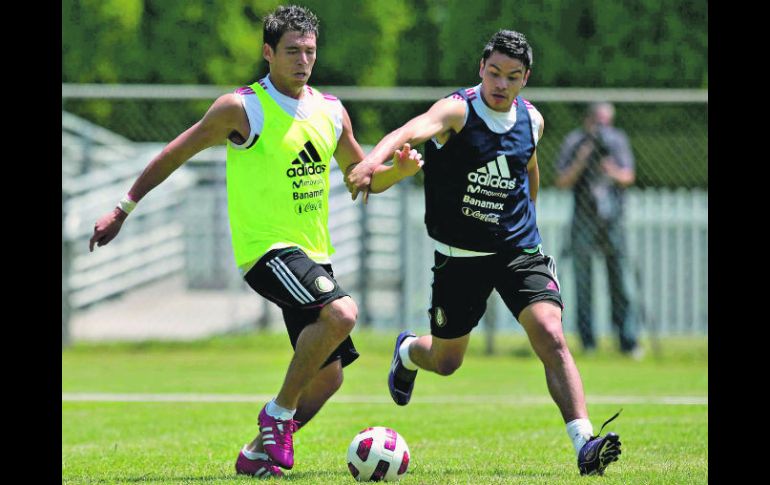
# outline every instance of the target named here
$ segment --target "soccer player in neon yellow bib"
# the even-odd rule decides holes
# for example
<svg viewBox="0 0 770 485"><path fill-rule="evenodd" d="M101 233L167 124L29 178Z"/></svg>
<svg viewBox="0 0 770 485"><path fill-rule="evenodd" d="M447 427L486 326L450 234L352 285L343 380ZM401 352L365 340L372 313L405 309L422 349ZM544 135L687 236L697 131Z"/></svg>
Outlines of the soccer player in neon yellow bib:
<svg viewBox="0 0 770 485"><path fill-rule="evenodd" d="M278 394L258 414L259 435L240 451L236 464L236 472L261 477L280 476L294 465L292 433L308 422L341 386L344 368L359 356L349 335L357 319L357 306L334 279L330 258L333 251L328 230L329 168L333 156L344 173L365 156L354 136L349 116L337 97L321 93L307 84L315 62L319 20L307 8L282 5L264 19L263 56L269 64L269 75L252 84L218 98L200 121L173 140L152 160L117 207L96 222L89 249L107 244L116 236L129 213L145 195L195 154L227 139L227 184L229 217L236 263L248 284L261 295L280 306L295 351ZM393 154L393 167L383 167L372 180L370 190L377 193L420 170L421 156L406 144Z"/></svg>

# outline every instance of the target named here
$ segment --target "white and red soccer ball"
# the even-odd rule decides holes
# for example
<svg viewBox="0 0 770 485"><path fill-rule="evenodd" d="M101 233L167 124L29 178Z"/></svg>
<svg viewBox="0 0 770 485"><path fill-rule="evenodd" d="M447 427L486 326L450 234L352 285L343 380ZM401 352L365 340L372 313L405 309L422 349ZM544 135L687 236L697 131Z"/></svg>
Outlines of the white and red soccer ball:
<svg viewBox="0 0 770 485"><path fill-rule="evenodd" d="M406 474L410 458L409 449L404 439L395 430L384 427L369 427L358 433L349 446L347 454L348 467L354 478L358 481L398 481Z"/></svg>

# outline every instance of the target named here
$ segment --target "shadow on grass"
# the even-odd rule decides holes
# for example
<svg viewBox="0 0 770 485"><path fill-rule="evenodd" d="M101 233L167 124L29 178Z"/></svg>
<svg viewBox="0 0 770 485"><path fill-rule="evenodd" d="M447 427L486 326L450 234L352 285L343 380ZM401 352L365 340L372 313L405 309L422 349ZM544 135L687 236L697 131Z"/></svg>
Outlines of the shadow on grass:
<svg viewBox="0 0 770 485"><path fill-rule="evenodd" d="M320 484L334 481L334 482L347 480L354 481L348 471L336 472L302 471L291 471L283 477L282 481L303 480L314 479L314 482Z"/></svg>
<svg viewBox="0 0 770 485"><path fill-rule="evenodd" d="M556 471L514 470L507 468L486 468L482 470L469 470L467 466L459 466L436 469L416 467L408 471L406 479L414 483L448 483L447 481L454 483L475 483L479 484L493 482L497 483L504 478L524 480L536 478L545 479L563 479L563 473ZM291 471L283 477L282 482L289 481L310 480L314 483L343 483L347 481L353 482L352 477L346 472Z"/></svg>
<svg viewBox="0 0 770 485"><path fill-rule="evenodd" d="M467 478L469 483L486 483L487 481L498 481L505 478L512 479L543 478L564 479L564 472L557 470L552 471L542 470L516 470L509 468L495 467L487 467L480 469L475 468L471 470L466 466L460 466L456 467L449 467L437 469L421 469L410 470L409 474L414 476L413 480L418 480L421 478L431 478L441 476L446 477L450 477L454 480L458 480L462 482Z"/></svg>
<svg viewBox="0 0 770 485"><path fill-rule="evenodd" d="M556 471L514 470L507 468L486 468L469 471L468 467L459 466L435 469L416 467L408 473L414 481L428 480L426 483L440 483L443 478L451 477L452 483L463 482L466 478L472 481L466 483L496 483L504 479L516 479L521 480L538 478L543 479L558 479L563 478L563 474ZM63 479L62 484L73 483L106 484L127 483L224 483L231 482L238 483L255 479L244 475L228 474L223 475L201 476L191 476L145 475L134 477L103 479L88 479L84 481ZM279 482L304 481L311 480L315 483L340 483L352 479L347 472L289 471L282 479L266 481L265 483Z"/></svg>
<svg viewBox="0 0 770 485"><path fill-rule="evenodd" d="M137 477L114 478L106 479L86 479L85 481L77 480L70 480L64 479L61 484L74 483L102 484L139 483L219 483L230 480L251 479L251 477L239 476L233 474L228 475L210 476L197 477L183 476L174 477L153 475L144 475Z"/></svg>
<svg viewBox="0 0 770 485"><path fill-rule="evenodd" d="M238 483L245 481L251 481L255 479L251 476L231 474L204 476L181 476L153 475L149 474L136 477L113 478L107 479L87 479L84 481L73 479L63 479L62 484L73 483L104 484L137 483L225 483L229 482ZM290 471L283 476L280 480L265 481L264 483L281 482L314 479L315 483L322 483L342 481L351 478L347 472L336 472Z"/></svg>

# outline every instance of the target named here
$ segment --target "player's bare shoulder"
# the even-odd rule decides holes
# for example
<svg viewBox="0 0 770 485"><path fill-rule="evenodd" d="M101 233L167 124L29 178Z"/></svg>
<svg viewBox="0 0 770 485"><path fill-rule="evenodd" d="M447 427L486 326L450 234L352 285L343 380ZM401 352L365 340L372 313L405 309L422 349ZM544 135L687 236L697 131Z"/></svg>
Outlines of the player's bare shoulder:
<svg viewBox="0 0 770 485"><path fill-rule="evenodd" d="M220 96L214 101L202 120L203 124L219 130L224 130L229 137L233 131L238 133L241 138L247 137L250 129L248 118L240 97L239 93L227 93Z"/></svg>
<svg viewBox="0 0 770 485"><path fill-rule="evenodd" d="M242 102L238 93L232 92L234 93L227 93L220 96L213 102L207 114L211 114L218 118L235 118L241 114L245 117L245 112L243 108Z"/></svg>
<svg viewBox="0 0 770 485"><path fill-rule="evenodd" d="M439 135L439 137L458 133L464 127L468 106L466 101L458 95L453 95L448 97L440 99L433 104L428 113L441 122L445 129Z"/></svg>
<svg viewBox="0 0 770 485"><path fill-rule="evenodd" d="M440 110L444 116L454 120L464 121L467 110L467 101L457 94L438 100L431 109L434 107Z"/></svg>

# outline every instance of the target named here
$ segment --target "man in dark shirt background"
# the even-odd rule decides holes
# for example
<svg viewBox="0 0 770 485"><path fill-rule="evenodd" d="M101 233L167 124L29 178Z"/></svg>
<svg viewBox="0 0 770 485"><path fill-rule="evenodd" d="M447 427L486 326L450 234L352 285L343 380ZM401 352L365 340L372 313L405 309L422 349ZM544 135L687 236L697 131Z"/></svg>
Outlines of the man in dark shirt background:
<svg viewBox="0 0 770 485"><path fill-rule="evenodd" d="M567 135L562 145L556 165L557 174L556 185L561 188L572 188L574 195L574 209L571 230L571 251L577 283L577 298L578 328L584 351L595 352L596 342L593 327L593 314L592 301L593 285L591 259L593 252L598 251L606 261L611 304L612 322L618 333L620 351L636 358L641 357L641 349L638 345L635 324L632 315L627 285L624 273L626 253L623 228L624 190L635 181L634 159L628 138L623 130L612 126L615 112L613 105L609 103L593 103L588 106L583 127L575 129Z"/></svg>

